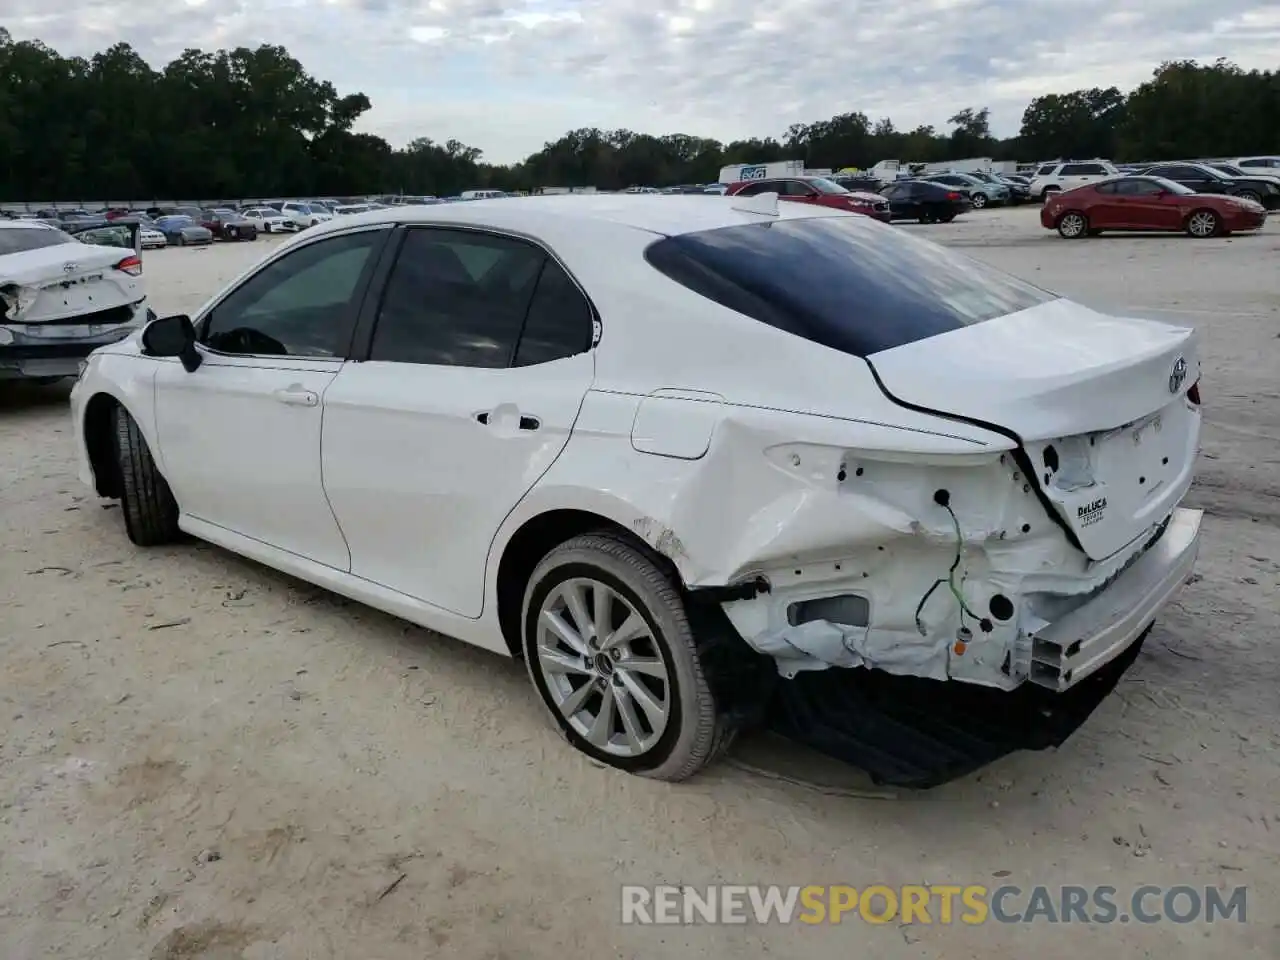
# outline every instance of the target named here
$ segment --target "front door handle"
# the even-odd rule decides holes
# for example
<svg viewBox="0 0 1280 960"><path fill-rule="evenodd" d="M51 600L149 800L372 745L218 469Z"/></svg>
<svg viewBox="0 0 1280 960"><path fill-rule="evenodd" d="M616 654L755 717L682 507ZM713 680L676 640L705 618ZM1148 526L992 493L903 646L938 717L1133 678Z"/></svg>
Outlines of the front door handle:
<svg viewBox="0 0 1280 960"><path fill-rule="evenodd" d="M275 390L273 396L281 403L310 407L317 406L319 398L316 392L297 386Z"/></svg>
<svg viewBox="0 0 1280 960"><path fill-rule="evenodd" d="M519 426L521 430L530 431L537 431L540 427L540 422L537 418L532 416L522 415L519 421Z"/></svg>

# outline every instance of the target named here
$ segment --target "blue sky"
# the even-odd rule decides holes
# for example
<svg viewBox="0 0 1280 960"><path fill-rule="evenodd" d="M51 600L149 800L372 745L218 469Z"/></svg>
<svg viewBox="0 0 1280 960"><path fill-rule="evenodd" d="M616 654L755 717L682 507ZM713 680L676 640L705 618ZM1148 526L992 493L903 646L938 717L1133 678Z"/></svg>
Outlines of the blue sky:
<svg viewBox="0 0 1280 960"><path fill-rule="evenodd" d="M594 126L657 133L678 132L727 138L783 133L789 124L823 119L850 109L892 118L901 129L926 122L941 127L959 108L990 106L996 134L1015 133L1027 100L1042 93L1113 84L1127 89L1145 80L1162 59L1227 57L1247 68L1276 68L1280 45L1280 5L1274 0L687 0L22 0L0 0L0 22L18 39L39 38L64 53L86 55L124 39L157 66L189 47L283 44L315 76L369 95L375 107L359 125L399 145L422 134L440 142L454 137L483 150L487 160L511 163L572 128Z"/></svg>

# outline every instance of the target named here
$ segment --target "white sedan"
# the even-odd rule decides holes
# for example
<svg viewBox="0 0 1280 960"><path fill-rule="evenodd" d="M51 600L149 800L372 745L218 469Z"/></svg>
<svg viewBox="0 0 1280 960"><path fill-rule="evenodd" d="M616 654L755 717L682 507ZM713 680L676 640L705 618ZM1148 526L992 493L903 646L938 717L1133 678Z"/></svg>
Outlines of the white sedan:
<svg viewBox="0 0 1280 960"><path fill-rule="evenodd" d="M50 381L76 374L82 362L95 348L134 334L148 317L142 259L132 250L104 244L88 244L37 220L0 221L0 381L19 379Z"/></svg>
<svg viewBox="0 0 1280 960"><path fill-rule="evenodd" d="M299 228L298 224L293 220L272 207L255 207L240 211L241 215L255 225L260 232L265 234L291 232L297 232Z"/></svg>
<svg viewBox="0 0 1280 960"><path fill-rule="evenodd" d="M121 499L126 532L137 545L170 543L183 531L431 629L525 661L535 692L569 742L596 760L651 777L682 780L710 762L765 699L804 689L806 677L887 676L1006 697L1035 691L1055 702L1126 667L1156 615L1193 570L1201 515L1178 505L1190 486L1200 424L1197 342L1192 330L1102 315L927 241L855 214L757 198L599 195L513 199L375 211L323 224L291 240L192 315L157 319L142 334L93 354L71 397L83 480L102 496Z"/></svg>

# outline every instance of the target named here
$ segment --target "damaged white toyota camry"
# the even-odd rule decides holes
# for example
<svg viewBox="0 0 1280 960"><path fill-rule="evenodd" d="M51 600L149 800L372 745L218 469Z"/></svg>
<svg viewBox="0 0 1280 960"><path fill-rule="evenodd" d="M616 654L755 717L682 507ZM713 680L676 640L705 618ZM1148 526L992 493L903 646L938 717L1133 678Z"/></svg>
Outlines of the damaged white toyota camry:
<svg viewBox="0 0 1280 960"><path fill-rule="evenodd" d="M71 396L84 478L101 496L119 498L129 538L146 546L190 534L429 628L525 660L535 690L569 742L593 758L636 773L678 781L709 763L742 725L757 721L866 767L880 780L928 785L1015 748L1061 742L1109 691L1195 563L1201 514L1178 506L1190 486L1201 421L1197 343L1192 330L1101 314L865 216L786 203L759 198L608 196L541 197L381 210L324 224L283 245L190 317L167 317L92 355ZM1027 737L1030 719L1058 715L1052 728Z"/></svg>

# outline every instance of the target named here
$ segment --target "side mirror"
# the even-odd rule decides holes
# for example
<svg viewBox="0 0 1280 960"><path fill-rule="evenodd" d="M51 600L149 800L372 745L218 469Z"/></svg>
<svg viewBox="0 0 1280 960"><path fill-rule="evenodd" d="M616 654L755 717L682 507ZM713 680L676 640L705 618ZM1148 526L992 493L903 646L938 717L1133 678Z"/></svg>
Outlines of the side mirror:
<svg viewBox="0 0 1280 960"><path fill-rule="evenodd" d="M141 341L144 353L151 356L180 358L186 371L191 372L200 366L202 359L195 347L196 335L194 325L188 315L174 315L155 319L146 326L142 332Z"/></svg>

